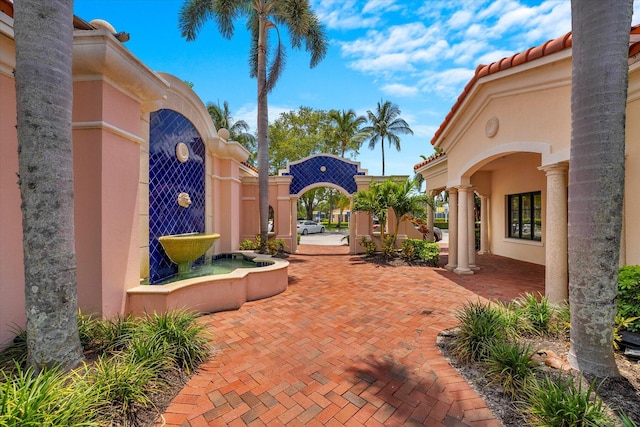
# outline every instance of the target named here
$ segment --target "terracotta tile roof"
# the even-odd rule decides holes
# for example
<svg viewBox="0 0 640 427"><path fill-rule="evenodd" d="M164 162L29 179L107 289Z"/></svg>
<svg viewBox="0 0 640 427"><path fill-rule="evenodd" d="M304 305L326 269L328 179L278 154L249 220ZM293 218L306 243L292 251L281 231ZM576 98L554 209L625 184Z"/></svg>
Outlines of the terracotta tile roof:
<svg viewBox="0 0 640 427"><path fill-rule="evenodd" d="M428 157L428 158L414 166L414 171L421 167L434 161L440 158L445 156L447 154L444 152L439 152L441 153L436 153Z"/></svg>
<svg viewBox="0 0 640 427"><path fill-rule="evenodd" d="M479 65L476 69L474 75L464 88L462 92L431 140L432 146L444 131L459 108L473 87L480 78L517 66L524 64L548 55L570 48L572 45L572 33L569 32L558 38L548 41L543 44L492 63L488 65ZM630 32L631 36L629 52L630 57L640 53L640 25L633 26ZM428 160L414 165L414 170L424 165L433 160Z"/></svg>
<svg viewBox="0 0 640 427"><path fill-rule="evenodd" d="M0 12L2 12L9 16L9 17L13 17L13 4L11 0L0 0Z"/></svg>

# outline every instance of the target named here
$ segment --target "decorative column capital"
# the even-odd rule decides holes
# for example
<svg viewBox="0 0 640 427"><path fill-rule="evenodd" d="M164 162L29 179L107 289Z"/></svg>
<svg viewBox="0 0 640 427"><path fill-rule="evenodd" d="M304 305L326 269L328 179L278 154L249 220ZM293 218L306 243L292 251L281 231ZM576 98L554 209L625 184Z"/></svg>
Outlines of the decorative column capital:
<svg viewBox="0 0 640 427"><path fill-rule="evenodd" d="M538 170L544 171L547 176L564 174L568 171L569 166L568 162L561 162L553 164L538 167Z"/></svg>

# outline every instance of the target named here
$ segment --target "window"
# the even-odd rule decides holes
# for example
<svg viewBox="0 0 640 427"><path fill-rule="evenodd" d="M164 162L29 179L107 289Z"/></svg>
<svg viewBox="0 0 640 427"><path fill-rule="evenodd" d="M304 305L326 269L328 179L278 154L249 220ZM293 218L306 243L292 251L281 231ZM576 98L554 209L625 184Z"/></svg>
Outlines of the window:
<svg viewBox="0 0 640 427"><path fill-rule="evenodd" d="M541 192L525 193L512 195L508 195L508 212L509 224L508 237L512 238L541 241L542 232L541 213L542 208L541 203Z"/></svg>

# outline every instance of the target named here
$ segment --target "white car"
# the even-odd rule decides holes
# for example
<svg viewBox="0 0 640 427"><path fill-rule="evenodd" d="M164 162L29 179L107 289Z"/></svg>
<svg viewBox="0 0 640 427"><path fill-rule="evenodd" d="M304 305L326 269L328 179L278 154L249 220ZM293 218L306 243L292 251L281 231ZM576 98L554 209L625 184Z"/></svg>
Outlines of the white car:
<svg viewBox="0 0 640 427"><path fill-rule="evenodd" d="M299 220L297 226L297 233L305 235L315 233L325 233L325 227L313 221L307 220Z"/></svg>

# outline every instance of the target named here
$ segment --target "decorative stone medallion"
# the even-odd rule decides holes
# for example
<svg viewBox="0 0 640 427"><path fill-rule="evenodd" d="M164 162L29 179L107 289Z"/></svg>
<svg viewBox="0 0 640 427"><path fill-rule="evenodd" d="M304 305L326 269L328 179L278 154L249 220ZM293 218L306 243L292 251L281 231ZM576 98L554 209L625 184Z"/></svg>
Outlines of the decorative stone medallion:
<svg viewBox="0 0 640 427"><path fill-rule="evenodd" d="M182 142L181 142L176 145L176 156L178 160L182 163L186 162L189 158L189 150L186 144Z"/></svg>
<svg viewBox="0 0 640 427"><path fill-rule="evenodd" d="M496 135L499 129L499 122L498 118L494 116L487 121L485 128L485 132L487 137L492 138Z"/></svg>
<svg viewBox="0 0 640 427"><path fill-rule="evenodd" d="M324 165L320 167L320 171L324 173L324 171L325 173L327 169L326 166L324 166Z"/></svg>

